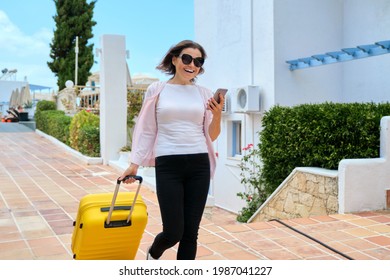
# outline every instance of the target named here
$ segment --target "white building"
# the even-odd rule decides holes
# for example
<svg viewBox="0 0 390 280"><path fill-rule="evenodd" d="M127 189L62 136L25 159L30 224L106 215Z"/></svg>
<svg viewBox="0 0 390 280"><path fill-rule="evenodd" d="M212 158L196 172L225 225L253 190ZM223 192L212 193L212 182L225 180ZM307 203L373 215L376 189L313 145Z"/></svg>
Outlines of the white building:
<svg viewBox="0 0 390 280"><path fill-rule="evenodd" d="M346 48L354 48L390 40L388 29L390 25L390 1L386 0L249 0L194 0L195 14L195 40L204 46L208 55L205 65L205 74L199 78L199 83L213 89L221 87L229 88L230 107L236 106L237 102L235 93L237 88L253 85L258 86L260 102L259 112L243 113L232 112L224 115L223 122L223 131L216 144L219 157L216 176L213 182L212 193L216 205L235 212L240 211L244 203L236 194L244 190L240 183L239 170L237 165L240 161L240 149L251 143L256 144L258 132L261 126L261 114L276 104L287 106L305 103L338 102L381 102L390 101L390 55L375 55L364 58L290 71L290 64L286 62L332 52L339 52Z"/></svg>

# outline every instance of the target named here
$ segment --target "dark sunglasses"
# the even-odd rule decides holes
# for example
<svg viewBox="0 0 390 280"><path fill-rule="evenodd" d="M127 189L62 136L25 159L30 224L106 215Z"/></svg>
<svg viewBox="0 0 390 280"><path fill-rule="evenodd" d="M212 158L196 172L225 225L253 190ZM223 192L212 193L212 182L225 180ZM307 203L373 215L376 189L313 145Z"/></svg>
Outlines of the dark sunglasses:
<svg viewBox="0 0 390 280"><path fill-rule="evenodd" d="M194 58L190 55L188 54L182 54L178 57L182 59L183 64L187 65L191 64L192 61L194 61L194 65L199 68L204 64L204 58L200 57Z"/></svg>

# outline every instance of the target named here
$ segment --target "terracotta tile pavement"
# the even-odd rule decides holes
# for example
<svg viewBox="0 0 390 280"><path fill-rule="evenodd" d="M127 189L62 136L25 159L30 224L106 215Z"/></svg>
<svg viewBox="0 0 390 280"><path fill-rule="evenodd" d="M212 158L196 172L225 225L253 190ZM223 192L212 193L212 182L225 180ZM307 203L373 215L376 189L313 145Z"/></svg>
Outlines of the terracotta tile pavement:
<svg viewBox="0 0 390 280"><path fill-rule="evenodd" d="M58 146L33 132L0 132L0 260L71 260L73 255L71 251L71 236L80 198L89 193L109 192L113 190L115 182L121 171L107 165L87 165ZM215 207L206 209L199 232L198 260L245 260L260 259L283 260L320 260L345 259L343 256L275 221L244 224L236 222L236 215ZM390 211L384 211L342 214L288 220L283 222L354 259L365 260L390 260ZM161 228L161 221L155 193L145 186L140 192L148 208L149 220L136 257L139 261L145 259L145 251ZM162 259L175 259L177 246L164 253ZM122 186L123 191L134 190L134 186Z"/></svg>

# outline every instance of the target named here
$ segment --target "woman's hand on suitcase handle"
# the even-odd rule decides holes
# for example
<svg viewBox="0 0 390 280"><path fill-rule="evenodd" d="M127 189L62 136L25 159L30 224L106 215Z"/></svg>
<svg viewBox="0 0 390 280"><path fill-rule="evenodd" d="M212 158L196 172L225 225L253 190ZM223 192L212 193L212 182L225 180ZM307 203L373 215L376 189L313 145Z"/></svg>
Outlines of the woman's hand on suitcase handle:
<svg viewBox="0 0 390 280"><path fill-rule="evenodd" d="M139 180L138 176L136 176L138 169L139 166L137 164L131 163L130 165L118 179L118 184L121 180L124 183L128 184L133 183L137 180ZM142 177L141 180L142 182ZM135 176L137 177L134 177Z"/></svg>
<svg viewBox="0 0 390 280"><path fill-rule="evenodd" d="M121 184L119 183L122 182L120 181L128 183L126 182L132 183L136 181L139 181L139 184L141 184L143 180L144 179L140 176L136 175L129 175L125 176L122 180L120 176L117 180L117 184Z"/></svg>

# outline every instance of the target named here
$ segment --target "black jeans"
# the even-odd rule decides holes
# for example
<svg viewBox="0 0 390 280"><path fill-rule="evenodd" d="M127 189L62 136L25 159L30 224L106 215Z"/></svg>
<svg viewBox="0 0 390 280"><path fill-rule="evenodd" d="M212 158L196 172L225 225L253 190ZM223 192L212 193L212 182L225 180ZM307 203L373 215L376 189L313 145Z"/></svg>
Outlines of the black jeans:
<svg viewBox="0 0 390 280"><path fill-rule="evenodd" d="M156 158L156 189L163 225L163 231L157 235L150 250L151 257L160 258L164 251L180 242L178 247L177 260L191 260L195 259L197 248L197 241L199 226L207 199L210 181L210 165L207 153L200 154L161 156Z"/></svg>

